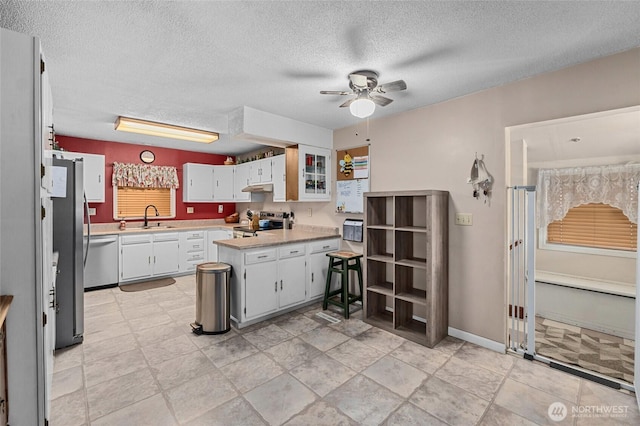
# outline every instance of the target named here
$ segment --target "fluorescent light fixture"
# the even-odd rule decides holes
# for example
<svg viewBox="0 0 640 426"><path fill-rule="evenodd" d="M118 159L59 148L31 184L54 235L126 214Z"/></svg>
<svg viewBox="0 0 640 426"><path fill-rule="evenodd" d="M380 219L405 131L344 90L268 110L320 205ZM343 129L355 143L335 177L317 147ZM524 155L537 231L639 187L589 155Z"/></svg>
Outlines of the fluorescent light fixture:
<svg viewBox="0 0 640 426"><path fill-rule="evenodd" d="M365 118L370 116L374 113L375 109L375 103L366 95L359 95L357 99L352 102L349 107L352 114L356 117L361 118Z"/></svg>
<svg viewBox="0 0 640 426"><path fill-rule="evenodd" d="M209 143L216 141L219 137L218 133L199 130L149 121L130 118L119 116L115 123L116 130L175 139L185 140L194 142Z"/></svg>

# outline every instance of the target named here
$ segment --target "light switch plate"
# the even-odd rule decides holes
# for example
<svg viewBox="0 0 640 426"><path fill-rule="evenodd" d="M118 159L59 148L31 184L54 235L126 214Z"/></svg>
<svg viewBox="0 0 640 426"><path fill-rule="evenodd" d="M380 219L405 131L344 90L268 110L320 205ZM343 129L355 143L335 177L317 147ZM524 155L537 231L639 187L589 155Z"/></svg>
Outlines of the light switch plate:
<svg viewBox="0 0 640 426"><path fill-rule="evenodd" d="M221 203L219 206L218 204L218 213L222 214L224 211L224 207Z"/></svg>
<svg viewBox="0 0 640 426"><path fill-rule="evenodd" d="M473 222L472 214L470 213L456 213L455 219L455 223L456 225L467 226L472 226Z"/></svg>
<svg viewBox="0 0 640 426"><path fill-rule="evenodd" d="M187 214L191 214L194 213L194 207L187 207Z"/></svg>

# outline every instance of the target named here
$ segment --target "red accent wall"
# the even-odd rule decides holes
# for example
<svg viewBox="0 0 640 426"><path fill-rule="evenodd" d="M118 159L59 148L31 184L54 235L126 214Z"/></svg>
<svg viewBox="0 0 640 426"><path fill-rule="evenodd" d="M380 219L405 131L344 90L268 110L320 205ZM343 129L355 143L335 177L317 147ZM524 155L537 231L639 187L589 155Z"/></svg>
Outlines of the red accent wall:
<svg viewBox="0 0 640 426"><path fill-rule="evenodd" d="M90 203L90 207L96 208L96 215L91 217L93 223L105 223L116 222L113 218L113 189L111 180L114 162L131 163L142 163L139 157L141 150L151 150L155 155L155 161L151 164L161 166L176 166L180 185L176 192L176 220L186 220L222 218L235 212L235 203L184 203L182 193L183 177L182 164L187 163L197 163L217 165L222 165L227 156L216 154L211 154L181 150L105 141L55 135L60 147L67 151L105 155L105 203ZM194 214L186 214L187 207L194 207ZM217 213L219 205L223 205L224 210L222 214Z"/></svg>

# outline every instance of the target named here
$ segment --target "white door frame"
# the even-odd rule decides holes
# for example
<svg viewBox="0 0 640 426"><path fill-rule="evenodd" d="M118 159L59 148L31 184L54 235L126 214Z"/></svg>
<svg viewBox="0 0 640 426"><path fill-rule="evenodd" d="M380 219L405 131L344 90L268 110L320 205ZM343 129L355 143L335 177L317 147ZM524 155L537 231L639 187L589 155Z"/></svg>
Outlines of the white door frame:
<svg viewBox="0 0 640 426"><path fill-rule="evenodd" d="M592 371L564 363L536 354L535 348L535 256L530 252L535 252L535 218L525 231L525 238L524 245L530 247L525 264L533 265L533 270L524 272L523 280L529 280L532 285L528 285L525 302L530 301L534 303L525 303L524 309L527 313L525 318L527 334L526 339L526 345L520 345L524 342L516 342L519 346L514 348L510 341L510 332L509 323L514 324L513 315L517 318L519 313L516 305L512 305L513 313L512 320L509 322L509 301L512 285L512 274L517 269L509 247L514 248L516 243L520 243L519 238L514 235L515 222L512 218L512 212L514 208L513 198L507 197L505 218L506 222L507 236L505 270L505 338L507 351L516 352L523 355L528 359L534 359L560 368L566 371L573 371L578 375L584 377L588 375L603 382L607 381L619 384L621 388L635 392L637 388L635 384L640 381L640 257L636 256L636 299L635 320L636 330L634 370L634 385ZM527 169L526 141L516 141L523 144L521 148L525 152L512 151L511 129L539 126L565 120L575 119L576 117L565 118L515 126L505 128L505 171L507 190L513 191L516 186L521 183L519 167L523 166L522 175L526 183ZM640 392L636 392L636 397L640 408ZM585 116L599 116L604 113L594 113ZM620 110L636 110L637 106ZM522 158L511 158L515 154Z"/></svg>

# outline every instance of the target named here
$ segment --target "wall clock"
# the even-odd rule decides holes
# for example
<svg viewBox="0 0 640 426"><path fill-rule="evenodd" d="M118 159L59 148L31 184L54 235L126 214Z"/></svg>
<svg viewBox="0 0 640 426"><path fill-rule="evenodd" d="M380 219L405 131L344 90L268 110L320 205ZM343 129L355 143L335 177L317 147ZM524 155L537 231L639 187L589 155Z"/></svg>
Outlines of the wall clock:
<svg viewBox="0 0 640 426"><path fill-rule="evenodd" d="M140 157L141 161L148 164L151 163L155 160L155 156L153 152L148 150L144 150L140 153Z"/></svg>

